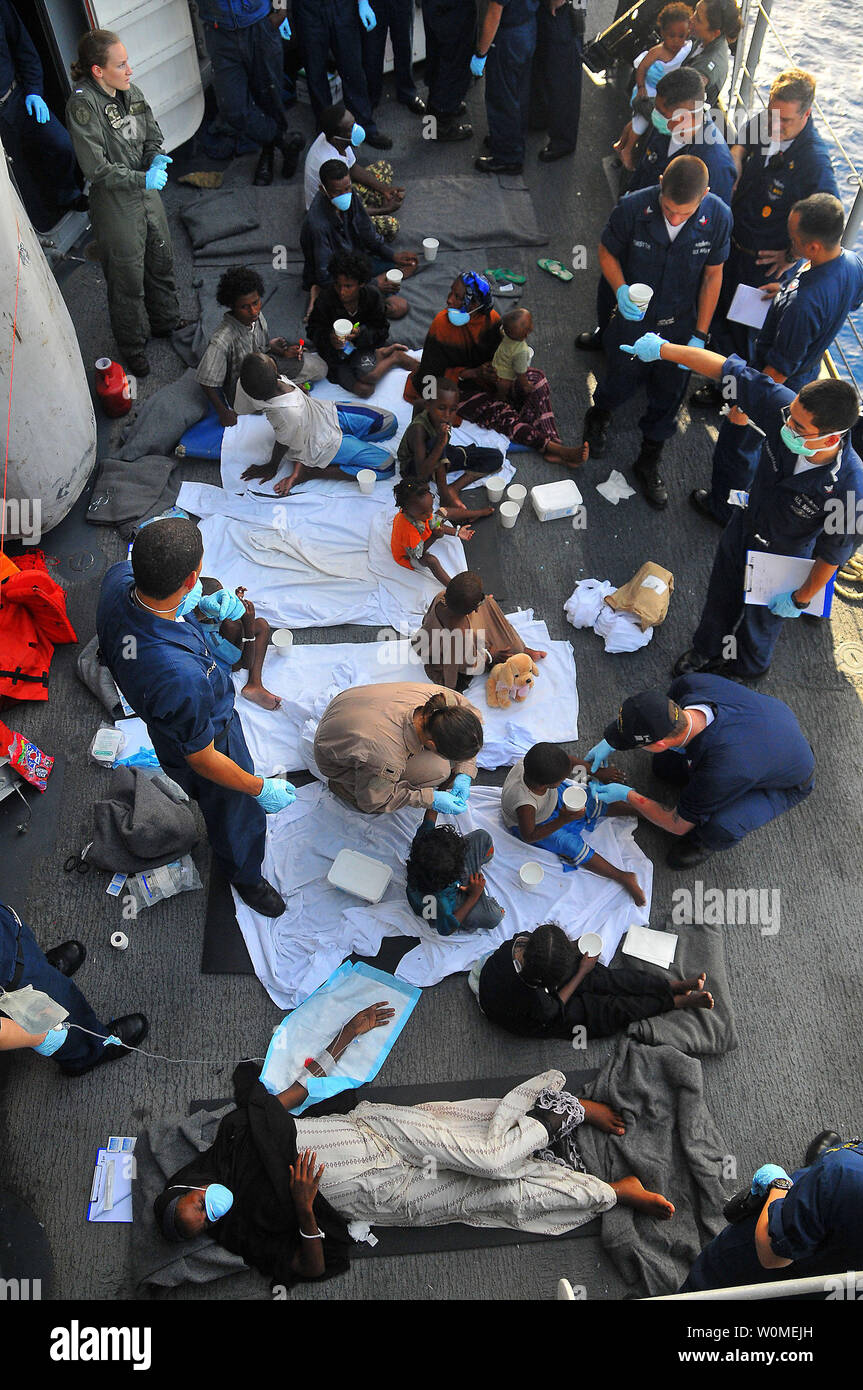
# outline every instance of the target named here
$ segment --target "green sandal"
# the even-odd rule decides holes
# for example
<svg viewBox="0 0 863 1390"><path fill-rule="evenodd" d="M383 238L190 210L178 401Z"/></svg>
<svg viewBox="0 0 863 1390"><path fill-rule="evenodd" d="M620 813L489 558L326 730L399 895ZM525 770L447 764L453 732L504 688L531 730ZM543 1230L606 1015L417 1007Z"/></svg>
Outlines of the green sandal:
<svg viewBox="0 0 863 1390"><path fill-rule="evenodd" d="M484 273L487 278L495 280L500 283L513 282L511 283L522 285L526 283L526 276L511 271L505 268L496 268L494 269L486 269Z"/></svg>
<svg viewBox="0 0 863 1390"><path fill-rule="evenodd" d="M537 265L548 273L563 281L567 282L573 280L573 273L561 264L560 260L544 258L537 261Z"/></svg>

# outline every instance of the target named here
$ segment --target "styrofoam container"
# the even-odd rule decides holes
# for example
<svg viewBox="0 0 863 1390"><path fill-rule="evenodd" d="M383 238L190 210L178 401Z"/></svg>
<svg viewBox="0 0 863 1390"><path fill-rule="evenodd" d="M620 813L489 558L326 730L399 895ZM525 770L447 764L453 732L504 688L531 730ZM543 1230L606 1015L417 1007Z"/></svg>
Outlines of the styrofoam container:
<svg viewBox="0 0 863 1390"><path fill-rule="evenodd" d="M343 338L347 338L353 330L353 325L352 321L344 318L339 318L333 322L333 330L336 335Z"/></svg>
<svg viewBox="0 0 863 1390"><path fill-rule="evenodd" d="M506 495L508 500L517 504L520 510L523 505L527 496L527 488L520 484L512 484L507 488Z"/></svg>
<svg viewBox="0 0 863 1390"><path fill-rule="evenodd" d="M577 944L580 951L584 956L596 956L601 953L603 946L603 942L601 937L598 933L592 932L585 932L578 940Z"/></svg>
<svg viewBox="0 0 863 1390"><path fill-rule="evenodd" d="M380 861L354 850L343 848L337 855L327 875L328 881L338 888L362 898L373 905L380 902L392 878L392 869Z"/></svg>
<svg viewBox="0 0 863 1390"><path fill-rule="evenodd" d="M372 469L361 469L356 473L356 478L360 492L365 495L369 495L373 493L377 476L376 472Z"/></svg>
<svg viewBox="0 0 863 1390"><path fill-rule="evenodd" d="M582 505L583 498L573 479L561 479L561 480L533 487L530 494L535 513L540 521L548 521L573 516Z"/></svg>
<svg viewBox="0 0 863 1390"><path fill-rule="evenodd" d="M403 271L397 268L392 268L386 271L386 280L396 286L400 285L403 279Z"/></svg>
<svg viewBox="0 0 863 1390"><path fill-rule="evenodd" d="M647 308L653 296L653 289L649 285L642 283L635 283L628 286L630 298L642 310L642 317L644 317Z"/></svg>
<svg viewBox="0 0 863 1390"><path fill-rule="evenodd" d="M279 655L288 655L293 645L293 635L290 629L284 628L273 630L271 638L271 644L275 652Z"/></svg>
<svg viewBox="0 0 863 1390"><path fill-rule="evenodd" d="M518 504L510 501L501 502L498 512L501 524L505 529L510 529L515 526L520 510Z"/></svg>
<svg viewBox="0 0 863 1390"><path fill-rule="evenodd" d="M563 796L563 802L567 809L571 811L579 811L585 808L587 800L587 790L583 785L576 784L566 787Z"/></svg>
<svg viewBox="0 0 863 1390"><path fill-rule="evenodd" d="M489 502L496 504L502 501L506 485L502 476L498 475L493 475L484 479L484 483L487 493Z"/></svg>
<svg viewBox="0 0 863 1390"><path fill-rule="evenodd" d="M424 257L427 262L434 262L437 256L439 247L439 240L432 237L423 238L422 244Z"/></svg>
<svg viewBox="0 0 863 1390"><path fill-rule="evenodd" d="M538 891L543 881L545 872L541 864L535 861L527 861L519 868L519 877L521 886L530 891Z"/></svg>

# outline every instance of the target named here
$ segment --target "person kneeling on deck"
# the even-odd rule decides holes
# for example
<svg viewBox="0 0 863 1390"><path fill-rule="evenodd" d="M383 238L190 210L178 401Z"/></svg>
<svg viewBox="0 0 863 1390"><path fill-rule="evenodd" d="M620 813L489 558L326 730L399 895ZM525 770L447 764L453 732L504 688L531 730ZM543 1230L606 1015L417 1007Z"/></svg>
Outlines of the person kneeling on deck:
<svg viewBox="0 0 863 1390"><path fill-rule="evenodd" d="M292 465L292 472L275 485L274 493L285 497L295 485L314 477L354 479L360 470L371 469L381 478L389 478L396 472L393 456L378 443L393 437L397 428L396 417L390 412L365 405L332 402L311 396L281 376L272 358L262 353L253 353L246 358L240 371L240 385L251 400L262 409L276 437L269 464L250 466L242 475L244 480L259 479L266 481L276 476L284 456Z"/></svg>

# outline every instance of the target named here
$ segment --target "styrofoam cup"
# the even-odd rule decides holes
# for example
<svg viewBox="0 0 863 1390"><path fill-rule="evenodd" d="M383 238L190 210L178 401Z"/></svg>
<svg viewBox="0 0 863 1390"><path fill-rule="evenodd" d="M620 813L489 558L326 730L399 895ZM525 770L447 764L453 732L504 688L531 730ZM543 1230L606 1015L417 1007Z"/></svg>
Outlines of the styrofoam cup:
<svg viewBox="0 0 863 1390"><path fill-rule="evenodd" d="M400 285L403 279L403 271L397 268L391 268L386 273L386 280L396 286Z"/></svg>
<svg viewBox="0 0 863 1390"><path fill-rule="evenodd" d="M333 330L336 335L343 338L347 338L353 330L353 323L349 320L341 318L333 322Z"/></svg>
<svg viewBox="0 0 863 1390"><path fill-rule="evenodd" d="M436 258L439 247L439 240L433 237L423 238L422 246L425 259L428 262L433 262Z"/></svg>
<svg viewBox="0 0 863 1390"><path fill-rule="evenodd" d="M577 943L579 951L585 956L595 957L601 953L603 946L603 942L601 937L598 933L592 932L586 932L579 938Z"/></svg>
<svg viewBox="0 0 863 1390"><path fill-rule="evenodd" d="M587 798L587 791L585 787L581 785L573 785L566 788L563 795L563 802L567 809L571 811L578 811L585 809Z"/></svg>
<svg viewBox="0 0 863 1390"><path fill-rule="evenodd" d="M489 502L496 504L502 501L506 485L503 479L498 476L493 476L485 479L485 486L487 493Z"/></svg>
<svg viewBox="0 0 863 1390"><path fill-rule="evenodd" d="M519 878L522 887L529 891L535 891L539 889L544 878L544 869L537 861L527 861L519 868Z"/></svg>
<svg viewBox="0 0 863 1390"><path fill-rule="evenodd" d="M629 295L632 300L642 311L642 317L644 317L647 308L653 296L653 290L649 285L642 283L636 283L629 286Z"/></svg>
<svg viewBox="0 0 863 1390"><path fill-rule="evenodd" d="M507 499L512 502L517 504L520 510L526 500L527 494L527 488L519 484L512 484L507 488L506 493Z"/></svg>
<svg viewBox="0 0 863 1390"><path fill-rule="evenodd" d="M271 638L271 644L275 652L279 655L287 655L291 650L293 643L293 635L290 629L284 628L273 631Z"/></svg>
<svg viewBox="0 0 863 1390"><path fill-rule="evenodd" d="M356 479L361 493L368 495L373 492L377 476L376 472L371 469L364 468L359 470L356 475Z"/></svg>
<svg viewBox="0 0 863 1390"><path fill-rule="evenodd" d="M507 529L511 529L515 526L520 510L519 504L511 501L501 502L498 513L502 526Z"/></svg>

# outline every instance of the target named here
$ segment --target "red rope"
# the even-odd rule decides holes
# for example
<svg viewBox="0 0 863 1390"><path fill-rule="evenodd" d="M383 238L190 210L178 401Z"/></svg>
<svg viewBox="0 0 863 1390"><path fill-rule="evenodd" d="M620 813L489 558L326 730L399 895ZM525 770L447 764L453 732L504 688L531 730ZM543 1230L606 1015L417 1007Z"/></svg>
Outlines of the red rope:
<svg viewBox="0 0 863 1390"><path fill-rule="evenodd" d="M20 229L16 216L17 258L15 296L13 316L8 409L7 414L7 434L5 448L3 486L3 514L0 520L0 557L5 552L6 525L6 509L9 445L11 425L12 396L14 367L15 345L17 334L17 313L20 277L21 249Z"/></svg>

